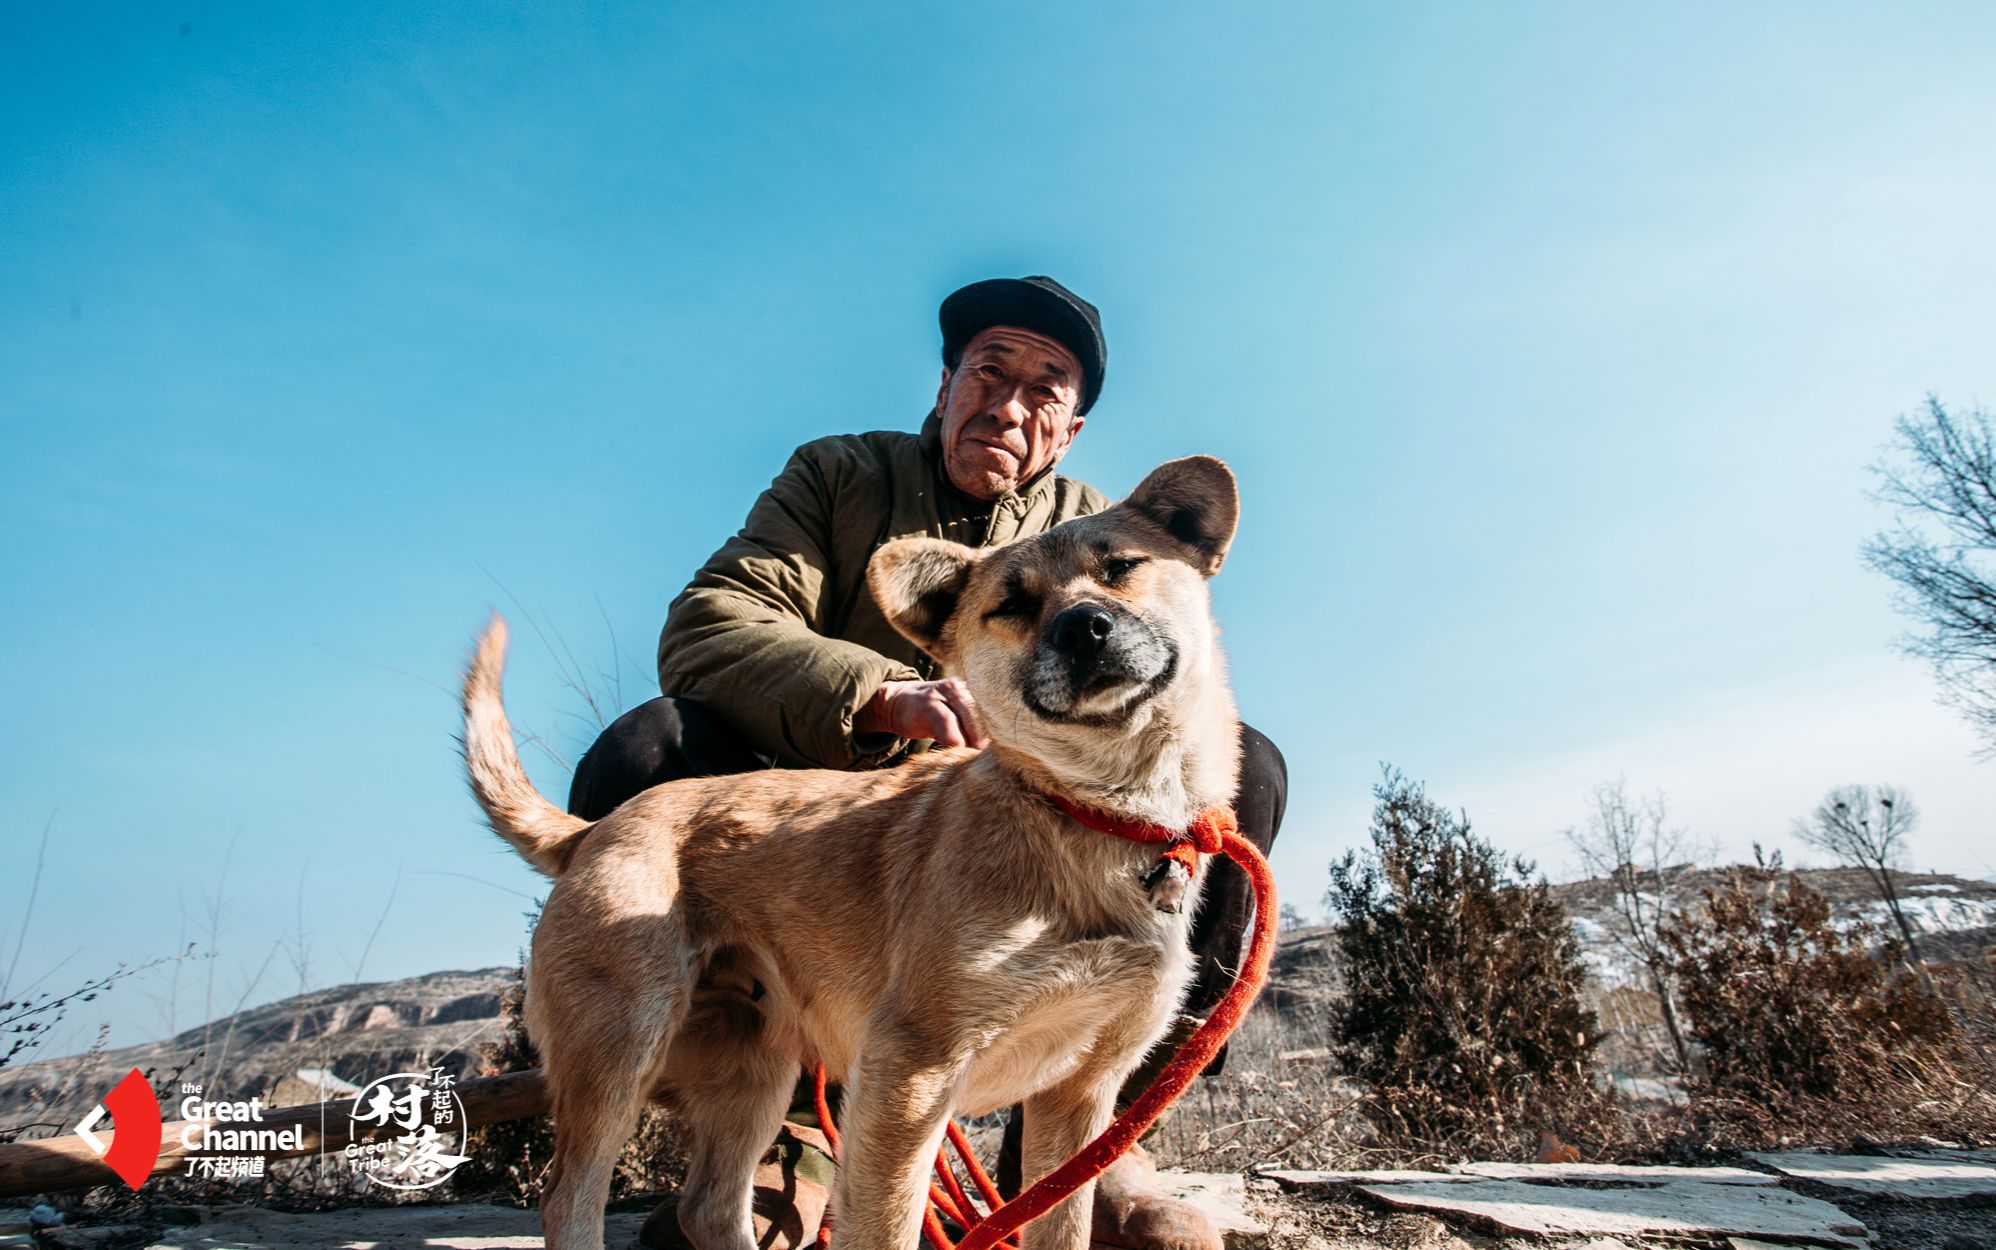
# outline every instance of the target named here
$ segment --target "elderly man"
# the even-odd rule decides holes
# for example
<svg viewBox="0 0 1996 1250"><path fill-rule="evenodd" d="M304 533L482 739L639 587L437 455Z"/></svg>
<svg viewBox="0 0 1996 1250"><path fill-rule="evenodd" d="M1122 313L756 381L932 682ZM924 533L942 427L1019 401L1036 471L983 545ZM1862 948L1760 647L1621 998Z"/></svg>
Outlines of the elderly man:
<svg viewBox="0 0 1996 1250"><path fill-rule="evenodd" d="M671 606L657 652L662 695L617 719L585 754L575 773L569 810L587 819L599 818L633 795L664 781L771 767L888 767L927 745L982 747L985 741L968 690L891 628L868 592L864 573L873 551L894 538L924 534L976 546L999 546L1109 506L1103 494L1054 473L1101 391L1107 354L1096 308L1048 277L977 282L948 296L940 310L944 367L934 407L918 434L890 431L818 439L801 447L752 508L741 531L718 550ZM1157 1192L1148 1162L1138 1150L1103 1175L1096 1192L1096 1239L1144 1250L1220 1250L1219 1234L1200 1213ZM807 1100L801 1100L757 1181L758 1244L795 1247L813 1239L825 1206L830 1170ZM1210 1008L1230 984L1252 903L1244 879L1230 863L1216 861L1191 937L1199 969L1186 1006L1189 1022ZM1262 734L1242 726L1243 776L1236 806L1243 832L1267 851L1279 824L1287 791L1282 756ZM660 1249L685 1245L670 1203L647 1221L641 1241ZM1016 1187L1019 1114L1013 1109L1000 1179ZM1147 1085L1154 1069L1132 1079L1131 1098Z"/></svg>

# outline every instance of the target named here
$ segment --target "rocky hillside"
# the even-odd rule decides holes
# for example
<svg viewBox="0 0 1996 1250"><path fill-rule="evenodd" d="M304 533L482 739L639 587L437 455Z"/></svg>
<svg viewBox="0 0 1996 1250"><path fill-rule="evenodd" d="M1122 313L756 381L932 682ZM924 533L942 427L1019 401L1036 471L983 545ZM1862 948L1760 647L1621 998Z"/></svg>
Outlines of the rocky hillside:
<svg viewBox="0 0 1996 1250"><path fill-rule="evenodd" d="M210 1096L238 1100L261 1097L270 1105L290 1105L335 1099L378 1076L440 1065L462 1076L473 1064L477 1045L499 1033L502 994L514 977L512 968L440 972L393 982L347 985L305 994L251 1009L157 1043L0 1069L0 1129L37 1120L67 1127L132 1067L149 1073L156 1082L201 1081Z"/></svg>
<svg viewBox="0 0 1996 1250"><path fill-rule="evenodd" d="M461 1074L473 1067L477 1045L499 1034L502 995L514 975L509 968L438 973L398 981L343 986L302 995L242 1012L163 1042L0 1070L0 1127L39 1121L64 1127L89 1109L109 1086L135 1066L156 1080L202 1080L212 1096L242 1099L259 1095L275 1106L333 1099L378 1075L438 1065ZM1996 884L1944 875L1907 873L1902 880L1906 906L1931 958L1987 958L1996 939ZM1266 1000L1294 1024L1319 1019L1336 987L1333 930L1317 925L1283 934ZM1641 995L1629 958L1615 940L1611 889L1602 879L1552 887L1567 908L1602 991ZM1849 921L1887 925L1884 909L1863 873L1840 869L1800 872ZM1640 1005L1604 1003L1610 1025L1641 1021ZM1700 871L1678 877L1679 892L1692 898L1717 875Z"/></svg>
<svg viewBox="0 0 1996 1250"><path fill-rule="evenodd" d="M1996 883L1946 875L1907 873L1894 878L1902 893L1902 903L1928 960L1987 959L1996 947ZM1284 931L1275 957L1267 1000L1288 1017L1322 1007L1336 991L1335 928L1323 924ZM1629 954L1618 940L1612 887L1605 878L1551 886L1552 893L1568 910L1587 965L1603 990L1642 985ZM1856 869L1805 869L1796 873L1808 886L1824 894L1845 922L1868 924L1883 933L1893 928L1886 908L1868 878ZM1672 901L1680 905L1695 904L1701 889L1718 884L1718 871L1688 870L1673 875Z"/></svg>
<svg viewBox="0 0 1996 1250"><path fill-rule="evenodd" d="M1903 873L1894 877L1903 908L1927 959L1981 959L1996 942L1996 883L1941 874ZM1591 970L1608 988L1636 982L1628 956L1616 940L1617 922L1609 880L1598 878L1551 887L1570 914ZM1868 876L1856 868L1802 869L1795 874L1808 886L1826 896L1838 917L1850 924L1868 924L1883 933L1894 929L1888 911ZM1718 884L1719 872L1712 870L1672 871L1672 903L1695 904L1701 890Z"/></svg>

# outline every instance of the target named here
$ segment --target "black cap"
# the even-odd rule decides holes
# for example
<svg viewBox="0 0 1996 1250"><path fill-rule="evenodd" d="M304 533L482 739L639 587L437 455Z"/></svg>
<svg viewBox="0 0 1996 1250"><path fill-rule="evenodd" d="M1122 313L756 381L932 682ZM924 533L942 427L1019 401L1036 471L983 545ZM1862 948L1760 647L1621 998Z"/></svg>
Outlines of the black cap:
<svg viewBox="0 0 1996 1250"><path fill-rule="evenodd" d="M939 313L945 365L954 369L965 345L981 330L998 325L1015 326L1049 336L1064 345L1078 358L1083 374L1076 414L1086 414L1099 396L1106 367L1106 348L1097 308L1049 277L1036 275L1016 279L1002 278L977 282L959 289L944 300Z"/></svg>

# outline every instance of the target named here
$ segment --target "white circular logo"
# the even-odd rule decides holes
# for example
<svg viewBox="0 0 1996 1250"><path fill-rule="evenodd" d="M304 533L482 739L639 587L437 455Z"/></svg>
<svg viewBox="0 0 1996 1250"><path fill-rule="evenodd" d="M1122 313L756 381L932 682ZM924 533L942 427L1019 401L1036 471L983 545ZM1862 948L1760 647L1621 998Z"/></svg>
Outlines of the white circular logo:
<svg viewBox="0 0 1996 1250"><path fill-rule="evenodd" d="M398 1190L423 1190L441 1183L469 1156L453 1152L463 1146L467 1125L463 1106L455 1091L456 1079L438 1068L426 1073L396 1073L375 1080L360 1090L351 1105L352 1139L342 1152L355 1170L374 1182Z"/></svg>

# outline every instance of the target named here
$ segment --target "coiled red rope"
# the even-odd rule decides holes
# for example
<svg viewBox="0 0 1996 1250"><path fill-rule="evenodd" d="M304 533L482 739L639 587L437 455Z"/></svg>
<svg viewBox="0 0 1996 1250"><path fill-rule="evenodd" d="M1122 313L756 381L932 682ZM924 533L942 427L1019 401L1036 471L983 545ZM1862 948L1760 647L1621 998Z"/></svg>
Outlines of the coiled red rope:
<svg viewBox="0 0 1996 1250"><path fill-rule="evenodd" d="M1002 1200L955 1120L947 1126L947 1147L953 1147L986 1206L981 1213L950 1167L945 1148L935 1161L939 1184L931 1184L922 1229L932 1250L1017 1250L1012 1234L1066 1199L1130 1149L1217 1055L1265 983L1274 945L1277 906L1272 871L1258 849L1239 834L1235 813L1225 808L1208 809L1183 831L1112 816L1050 794L1049 802L1090 829L1135 842L1168 845L1164 855L1193 869L1198 854L1224 854L1248 875L1255 902L1255 915L1243 965L1232 986L1150 1086L1104 1132L1066 1162L1007 1203ZM816 1110L836 1158L840 1143L828 1104L823 1067L815 1073ZM944 1226L945 1217L966 1231L960 1242L953 1242ZM832 1220L829 1211L817 1237L821 1246L829 1244Z"/></svg>

